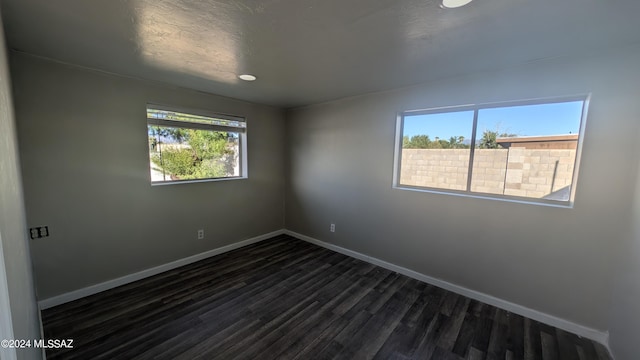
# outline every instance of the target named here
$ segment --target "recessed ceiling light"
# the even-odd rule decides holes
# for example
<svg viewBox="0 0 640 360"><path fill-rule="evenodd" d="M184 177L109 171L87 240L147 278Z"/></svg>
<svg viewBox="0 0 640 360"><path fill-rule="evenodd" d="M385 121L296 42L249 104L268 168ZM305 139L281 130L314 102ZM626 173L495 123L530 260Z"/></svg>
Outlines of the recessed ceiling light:
<svg viewBox="0 0 640 360"><path fill-rule="evenodd" d="M473 0L442 0L442 4L441 7L444 8L456 8L461 7L470 3Z"/></svg>
<svg viewBox="0 0 640 360"><path fill-rule="evenodd" d="M242 74L238 76L241 80L248 81L255 81L257 79L256 76L248 74Z"/></svg>

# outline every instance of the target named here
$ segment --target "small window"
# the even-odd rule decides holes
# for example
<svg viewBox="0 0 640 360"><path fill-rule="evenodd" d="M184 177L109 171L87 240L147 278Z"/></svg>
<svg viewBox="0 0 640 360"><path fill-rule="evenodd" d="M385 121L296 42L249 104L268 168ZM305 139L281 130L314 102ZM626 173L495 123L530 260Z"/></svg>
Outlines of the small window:
<svg viewBox="0 0 640 360"><path fill-rule="evenodd" d="M244 118L226 115L202 113L198 114L176 111L162 107L149 105L147 111L149 158L151 182L155 184L235 178L246 178L246 122Z"/></svg>
<svg viewBox="0 0 640 360"><path fill-rule="evenodd" d="M400 114L398 121L398 139L394 183L395 187L517 200L530 202L566 205L572 203L586 109L587 99L584 97L540 102L525 102L502 104L478 105L420 111L410 111Z"/></svg>

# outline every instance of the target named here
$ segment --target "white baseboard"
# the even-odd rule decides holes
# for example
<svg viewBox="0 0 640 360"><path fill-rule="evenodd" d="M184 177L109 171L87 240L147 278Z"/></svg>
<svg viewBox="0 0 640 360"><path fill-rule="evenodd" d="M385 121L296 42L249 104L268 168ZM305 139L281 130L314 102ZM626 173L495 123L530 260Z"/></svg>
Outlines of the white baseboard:
<svg viewBox="0 0 640 360"><path fill-rule="evenodd" d="M601 331L591 328L535 310L501 299L442 280L375 258L361 253L332 244L301 234L289 230L285 230L285 234L334 251L381 267L415 279L473 299L496 307L561 329L595 341L605 345L608 349L608 343L609 333Z"/></svg>
<svg viewBox="0 0 640 360"><path fill-rule="evenodd" d="M217 255L227 252L280 235L284 234L286 230L283 229L241 241L181 259L118 278L110 280L66 293L42 300L38 302L39 308L43 310L88 296L145 278L205 259Z"/></svg>

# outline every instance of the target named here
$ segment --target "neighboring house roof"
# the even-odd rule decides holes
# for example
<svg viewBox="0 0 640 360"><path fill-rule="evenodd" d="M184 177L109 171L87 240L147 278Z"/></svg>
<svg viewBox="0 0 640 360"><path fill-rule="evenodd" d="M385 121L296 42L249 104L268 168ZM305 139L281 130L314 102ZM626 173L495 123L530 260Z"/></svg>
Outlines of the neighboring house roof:
<svg viewBox="0 0 640 360"><path fill-rule="evenodd" d="M576 149L579 135L577 134L564 134L562 135L540 136L505 137L498 137L495 141L504 148L515 147L522 147L532 149Z"/></svg>

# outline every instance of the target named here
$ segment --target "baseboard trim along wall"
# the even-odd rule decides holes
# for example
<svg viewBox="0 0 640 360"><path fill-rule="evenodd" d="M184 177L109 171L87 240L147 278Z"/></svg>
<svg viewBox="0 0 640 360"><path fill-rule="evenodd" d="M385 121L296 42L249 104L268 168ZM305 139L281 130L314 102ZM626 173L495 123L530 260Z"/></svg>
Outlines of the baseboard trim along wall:
<svg viewBox="0 0 640 360"><path fill-rule="evenodd" d="M608 348L608 340L609 336L608 332L604 332L581 325L535 310L473 290L408 269L376 258L304 235L286 229L284 233L299 239L328 249L381 267L415 279L473 299L496 307L558 328L598 342L604 345Z"/></svg>
<svg viewBox="0 0 640 360"><path fill-rule="evenodd" d="M83 288L42 300L38 302L39 308L43 310L88 296L155 275L214 256L224 253L252 244L280 235L284 234L286 230L283 229L265 234L201 253L148 269L121 277Z"/></svg>

